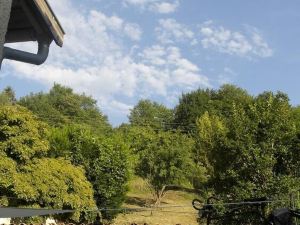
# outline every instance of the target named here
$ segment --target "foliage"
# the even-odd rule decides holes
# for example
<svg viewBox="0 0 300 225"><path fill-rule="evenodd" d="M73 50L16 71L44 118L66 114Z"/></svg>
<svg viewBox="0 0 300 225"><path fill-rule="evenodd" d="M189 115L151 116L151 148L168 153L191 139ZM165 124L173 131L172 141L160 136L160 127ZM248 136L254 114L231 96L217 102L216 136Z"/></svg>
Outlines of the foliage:
<svg viewBox="0 0 300 225"><path fill-rule="evenodd" d="M199 157L203 155L204 163L209 164L211 178L210 182L216 192L224 195L229 195L234 199L240 199L252 197L252 195L259 195L270 196L282 193L282 190L289 191L292 187L288 186L294 182L292 170L291 151L292 143L295 133L295 127L291 115L291 108L285 95L281 93L274 94L267 92L256 97L254 103L250 104L246 107L237 103L233 104L230 114L226 117L211 115L207 113L200 117L197 123L199 132L199 147L201 148ZM278 182L283 179L290 182Z"/></svg>
<svg viewBox="0 0 300 225"><path fill-rule="evenodd" d="M78 221L81 212L86 208L93 207L95 204L93 198L93 191L91 185L84 175L83 169L73 166L69 161L61 159L51 159L46 157L48 152L49 145L47 139L47 126L43 123L39 121L25 108L17 105L13 106L0 106L0 159L1 163L0 168L0 189L1 195L8 196L4 204L8 206L37 207L46 207L66 209L78 209L78 211L72 215L72 219Z"/></svg>
<svg viewBox="0 0 300 225"><path fill-rule="evenodd" d="M172 123L173 119L173 111L167 108L163 105L159 104L155 102L151 102L150 100L140 100L136 106L132 109L129 116L129 120L132 126L148 126L154 129L166 129L171 128Z"/></svg>
<svg viewBox="0 0 300 225"><path fill-rule="evenodd" d="M127 183L129 178L129 174L127 156L126 152L128 147L121 141L116 139L108 139L99 144L97 156L98 155L95 159L90 161L90 166L88 170L88 178L92 183L94 187L95 193L95 198L98 206L104 208L119 208L125 199L126 194L128 190ZM108 211L103 213L103 217L110 219L114 217L118 212L110 212Z"/></svg>
<svg viewBox="0 0 300 225"><path fill-rule="evenodd" d="M296 107L295 106L292 110L292 113L293 119L296 125L297 131L300 132L300 106Z"/></svg>
<svg viewBox="0 0 300 225"><path fill-rule="evenodd" d="M3 105L7 105L14 104L16 102L15 93L11 87L6 87L0 94L0 106Z"/></svg>
<svg viewBox="0 0 300 225"><path fill-rule="evenodd" d="M227 85L222 86L219 90L205 89L207 90L199 89L190 93L184 94L182 96L179 100L179 104L175 107L175 127L187 132L191 131L196 133L196 120L206 112L212 113L216 115L221 115L226 116L230 114L232 105L234 102L238 102L240 104L247 105L252 101L252 97L244 90L233 85Z"/></svg>
<svg viewBox="0 0 300 225"><path fill-rule="evenodd" d="M81 213L82 213L86 210L94 209L96 205L93 198L93 190L91 185L87 180L83 169L79 167L74 167L69 161L62 159L54 159L44 158L35 160L30 164L19 168L19 172L14 176L15 180L14 187L14 193L21 201L20 203L26 202L26 204L38 203L39 207L50 207L56 209L80 209L71 216L72 220L79 221Z"/></svg>
<svg viewBox="0 0 300 225"><path fill-rule="evenodd" d="M36 114L40 119L55 127L59 127L68 124L79 124L86 127L91 128L95 132L99 134L105 134L111 130L111 128L107 120L106 115L105 117L96 105L97 101L84 94L79 94L73 93L73 89L65 87L58 84L55 84L52 88L49 93L43 93L31 94L27 96L20 99L19 104L20 104L26 107Z"/></svg>
<svg viewBox="0 0 300 225"><path fill-rule="evenodd" d="M191 150L193 146L193 140L178 132L165 132L161 131L152 136L151 141L140 147L138 164L136 168L136 173L143 178L147 179L153 190L158 205L165 193L166 186L171 185L190 185L193 171L195 168L192 162L191 154Z"/></svg>
<svg viewBox="0 0 300 225"><path fill-rule="evenodd" d="M215 91L213 90L208 89L204 90L203 89L199 89L190 93L184 94L183 94L179 100L179 104L176 106L175 111L175 117L174 121L177 126L176 127L180 128L183 130L194 130L195 123L197 118L201 116L204 112L209 111L210 106L210 102L214 95L215 95Z"/></svg>
<svg viewBox="0 0 300 225"><path fill-rule="evenodd" d="M293 191L299 190L300 144L300 108L290 106L288 96L283 93L265 92L255 97L251 96L244 90L233 85L223 85L219 90L201 89L182 95L177 106L173 110L150 100L141 100L131 111L129 118L130 123L122 125L118 128L112 129L107 119L100 110L92 97L74 93L72 89L55 84L49 93L31 94L16 101L14 91L8 87L0 93L0 194L14 198L1 198L0 204L12 206L61 208L68 209L80 209L72 217L74 221L79 221L84 216L79 213L96 206L100 208L120 208L126 196L128 182L132 172L149 182L158 204L170 185L205 190L216 194L224 201L238 201L245 198L262 196L284 198ZM112 219L118 211L110 211L103 214L106 219Z"/></svg>
<svg viewBox="0 0 300 225"><path fill-rule="evenodd" d="M41 157L46 155L48 150L48 143L46 139L47 135L47 125L35 119L35 117L26 109L20 106L4 106L0 108L0 152L1 152L7 155L17 162L23 164L27 163L34 157Z"/></svg>
<svg viewBox="0 0 300 225"><path fill-rule="evenodd" d="M94 197L99 208L119 208L124 200L127 190L127 182L129 178L128 153L128 147L121 139L116 136L113 136L109 138L100 138L93 135L90 131L77 126L60 128L53 129L49 139L51 148L50 154L54 157L66 156L73 164L84 166L88 180L92 183L94 190ZM109 212L104 212L103 216L110 219L116 215L117 211L113 211Z"/></svg>

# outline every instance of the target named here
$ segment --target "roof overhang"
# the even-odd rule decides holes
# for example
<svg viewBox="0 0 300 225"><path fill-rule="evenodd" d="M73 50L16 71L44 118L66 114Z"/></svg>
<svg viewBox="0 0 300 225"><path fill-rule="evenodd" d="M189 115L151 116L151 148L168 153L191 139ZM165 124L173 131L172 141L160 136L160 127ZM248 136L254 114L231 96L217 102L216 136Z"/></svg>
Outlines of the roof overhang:
<svg viewBox="0 0 300 225"><path fill-rule="evenodd" d="M40 37L47 38L50 42L54 40L58 46L62 46L65 33L57 18L54 13L49 4L46 0L13 0L13 1L10 19L8 26L8 30L6 36L6 43L22 42L33 41L38 41Z"/></svg>

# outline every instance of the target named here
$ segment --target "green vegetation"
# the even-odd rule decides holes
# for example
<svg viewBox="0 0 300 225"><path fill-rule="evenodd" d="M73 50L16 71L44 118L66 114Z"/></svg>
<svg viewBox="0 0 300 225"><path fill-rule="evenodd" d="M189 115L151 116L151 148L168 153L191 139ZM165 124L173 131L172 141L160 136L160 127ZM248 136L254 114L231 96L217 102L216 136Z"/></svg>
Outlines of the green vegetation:
<svg viewBox="0 0 300 225"><path fill-rule="evenodd" d="M1 195L8 197L2 199L2 204L8 206L37 207L49 207L65 209L81 209L71 216L72 220L79 221L80 214L86 209L95 206L92 186L88 181L82 168L72 165L71 162L62 158L50 158L46 156L49 150L49 143L47 139L47 125L37 120L34 115L25 108L17 105L13 106L8 105L0 107L0 163L0 189Z"/></svg>
<svg viewBox="0 0 300 225"><path fill-rule="evenodd" d="M17 100L11 87L6 88L0 94L0 183L1 205L31 207L44 207L62 209L77 209L76 213L63 219L73 221L83 221L92 219L92 215L86 210L96 208L119 208L132 198L135 190L130 189L132 180L142 179L148 185L149 191L142 191L146 195L152 193L153 201L146 203L157 205L163 202L163 197L176 190L193 190L202 195L198 198L204 198L209 195L215 195L225 201L238 201L252 197L269 197L286 198L290 193L299 191L300 145L300 108L291 106L287 95L283 93L265 92L257 96L251 96L244 90L232 85L224 85L219 90L201 89L182 95L177 106L173 109L169 109L163 105L149 100L141 100L131 111L128 124L123 124L117 128L112 128L92 97L74 93L72 89L55 84L49 93L31 94ZM103 211L103 217L110 220L116 217L117 211Z"/></svg>

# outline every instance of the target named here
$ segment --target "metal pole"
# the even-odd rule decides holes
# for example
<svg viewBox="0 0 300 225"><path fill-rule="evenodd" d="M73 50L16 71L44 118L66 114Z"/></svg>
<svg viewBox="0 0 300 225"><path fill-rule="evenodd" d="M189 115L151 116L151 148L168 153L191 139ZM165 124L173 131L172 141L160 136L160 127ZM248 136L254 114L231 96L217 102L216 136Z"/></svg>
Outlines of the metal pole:
<svg viewBox="0 0 300 225"><path fill-rule="evenodd" d="M3 48L5 40L5 36L7 31L8 22L9 22L11 8L12 0L0 0L0 69L1 67L3 56Z"/></svg>

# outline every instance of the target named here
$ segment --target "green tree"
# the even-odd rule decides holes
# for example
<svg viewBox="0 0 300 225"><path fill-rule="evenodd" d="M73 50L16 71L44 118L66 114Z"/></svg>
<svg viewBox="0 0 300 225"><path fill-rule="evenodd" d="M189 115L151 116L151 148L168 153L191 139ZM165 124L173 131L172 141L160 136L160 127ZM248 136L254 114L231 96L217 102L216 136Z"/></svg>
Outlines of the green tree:
<svg viewBox="0 0 300 225"><path fill-rule="evenodd" d="M82 168L73 166L68 160L60 159L52 159L47 157L49 146L47 139L47 125L37 120L34 115L25 108L17 105L13 106L0 106L0 159L1 163L0 168L0 194L9 197L2 203L8 206L35 207L47 207L61 209L79 209L72 216L72 220L79 221L80 213L95 206L93 198L93 190L91 184L87 181Z"/></svg>
<svg viewBox="0 0 300 225"><path fill-rule="evenodd" d="M69 126L62 128L57 128L53 129L50 135L50 147L51 145L50 155L54 157L65 157L70 160L71 160L74 165L83 166L86 171L86 175L88 179L92 184L94 189L94 197L99 208L119 208L123 202L125 198L127 190L127 182L129 178L129 172L128 157L129 151L128 147L118 136L114 135L104 138L98 137L92 134L90 130L77 126ZM103 213L103 216L107 219L112 219L117 213L117 211L108 211Z"/></svg>
<svg viewBox="0 0 300 225"><path fill-rule="evenodd" d="M16 101L15 93L13 89L9 86L5 88L0 94L0 106L3 105L14 104Z"/></svg>
<svg viewBox="0 0 300 225"><path fill-rule="evenodd" d="M24 164L28 163L32 158L37 157L41 157L46 156L48 151L47 132L47 125L35 119L35 117L25 108L15 105L17 106L4 106L0 107L0 152L4 153L15 161L19 163Z"/></svg>
<svg viewBox="0 0 300 225"><path fill-rule="evenodd" d="M36 114L40 119L55 127L62 126L68 124L79 124L87 127L91 129L98 134L105 134L111 130L111 126L109 124L106 116L104 116L98 107L95 100L91 97L84 94L77 94L70 88L55 84L52 88L49 93L43 93L31 94L20 99L19 104L26 107Z"/></svg>
<svg viewBox="0 0 300 225"><path fill-rule="evenodd" d="M300 106L296 106L298 107L294 107L292 110L293 119L296 125L297 132L298 130L300 133Z"/></svg>
<svg viewBox="0 0 300 225"><path fill-rule="evenodd" d="M211 105L210 107L211 101L216 94L214 90L207 89L203 90L204 89L198 89L198 90L185 94L183 94L179 100L179 104L176 106L175 111L175 120L174 118L175 127L177 127L183 130L189 131L190 130L195 130L196 126L195 128L196 119L205 113L203 112L210 111Z"/></svg>
<svg viewBox="0 0 300 225"><path fill-rule="evenodd" d="M295 184L295 180L292 163L292 145L295 134L295 127L292 119L291 108L289 101L286 95L281 93L274 94L270 92L266 92L255 98L254 102L245 107L244 105L233 103L228 116L220 116L212 115L207 113L200 117L197 122L199 139L200 156L204 155L203 160L210 167L210 182L216 192L225 196L229 195L234 199L238 200L256 195L272 196L290 192Z"/></svg>
<svg viewBox="0 0 300 225"><path fill-rule="evenodd" d="M140 100L136 106L131 110L129 117L130 124L134 126L147 126L151 127L155 129L164 129L166 130L172 128L173 115L173 111L164 106L164 105L153 102L149 100Z"/></svg>
<svg viewBox="0 0 300 225"><path fill-rule="evenodd" d="M293 120L295 124L296 128L296 135L293 142L293 145L292 150L293 148L292 155L293 162L292 165L294 166L293 170L295 171L295 175L299 177L300 177L300 171L299 173L300 163L300 153L299 155L300 149L300 106L299 106L292 108L292 114Z"/></svg>
<svg viewBox="0 0 300 225"><path fill-rule="evenodd" d="M139 160L136 169L136 174L147 180L152 188L156 203L158 205L168 189L168 186L178 185L179 186L185 186L189 187L192 186L192 181L195 177L205 179L204 171L203 168L196 168L193 163L191 155L191 151L194 143L192 139L178 132L161 132L156 133L147 144L140 148L139 153Z"/></svg>
<svg viewBox="0 0 300 225"><path fill-rule="evenodd" d="M246 91L240 88L233 85L226 84L222 86L219 90L205 89L207 90L199 89L190 93L184 94L181 97L178 104L175 109L175 127L183 130L187 132L192 131L192 133L196 133L196 120L200 117L206 112L212 113L216 115L228 116L231 112L231 109L234 103L244 106L247 106L253 99Z"/></svg>

